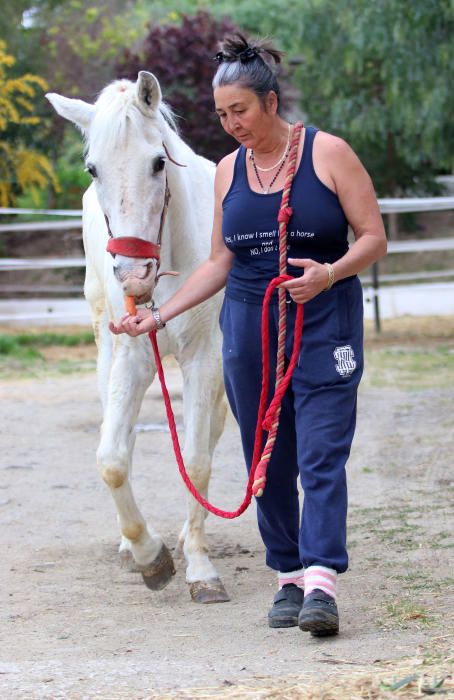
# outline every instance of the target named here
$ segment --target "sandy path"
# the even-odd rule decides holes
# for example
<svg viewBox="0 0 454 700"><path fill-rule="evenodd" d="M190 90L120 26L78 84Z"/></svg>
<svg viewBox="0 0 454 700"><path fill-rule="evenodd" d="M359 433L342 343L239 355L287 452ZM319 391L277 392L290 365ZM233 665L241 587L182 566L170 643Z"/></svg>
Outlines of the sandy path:
<svg viewBox="0 0 454 700"><path fill-rule="evenodd" d="M177 575L165 591L153 593L145 588L139 576L120 570L116 554L117 532L113 502L93 466L100 412L93 373L1 384L0 414L2 439L0 503L3 560L0 575L3 603L0 630L0 697L5 698L141 698L158 689L239 683L247 679L313 673L319 677L364 664L418 654L422 657L444 646L448 628L447 616L452 607L452 513L449 509L449 484L454 444L453 389L409 391L375 388L366 381L361 391L358 433L349 465L351 569L340 580L341 635L333 640L315 640L297 630L270 630L265 617L274 592L275 575L265 567L252 509L234 523L209 517L207 525L214 559L233 601L227 604L202 607L191 603L184 579L184 563L179 560ZM144 515L158 528L168 545L173 547L184 518L184 496L166 431L139 433L137 440L134 484ZM211 499L222 507L235 507L242 497L245 483L237 428L230 418L217 452ZM164 423L163 407L155 386L146 396L141 416L142 423ZM177 417L181 409L178 376L174 370L172 379Z"/></svg>

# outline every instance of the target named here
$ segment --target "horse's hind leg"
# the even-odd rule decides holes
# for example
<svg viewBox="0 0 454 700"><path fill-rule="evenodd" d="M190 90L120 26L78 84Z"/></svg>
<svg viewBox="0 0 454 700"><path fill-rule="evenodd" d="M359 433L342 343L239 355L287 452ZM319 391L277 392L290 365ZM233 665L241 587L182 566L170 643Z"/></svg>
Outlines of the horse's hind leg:
<svg viewBox="0 0 454 700"><path fill-rule="evenodd" d="M185 421L184 460L188 474L195 487L205 498L207 497L213 451L222 432L225 418L226 408L222 380L222 374L217 362L205 354L203 358L194 358L189 362L182 366L184 381L184 417ZM188 517L180 537L184 540L183 549L187 564L186 578L194 602L211 603L229 601L228 596L216 570L209 558L205 530L205 520L207 512L189 493L188 498Z"/></svg>
<svg viewBox="0 0 454 700"><path fill-rule="evenodd" d="M118 343L114 356L101 435L101 440L97 454L98 466L103 479L109 487L116 505L122 535L128 542L134 559L147 586L155 591L168 584L175 571L172 558L169 551L158 534L147 525L136 504L132 490L129 475L135 436L134 427L145 391L152 379L151 362L150 354L145 349L146 337L143 344L137 339L122 346Z"/></svg>

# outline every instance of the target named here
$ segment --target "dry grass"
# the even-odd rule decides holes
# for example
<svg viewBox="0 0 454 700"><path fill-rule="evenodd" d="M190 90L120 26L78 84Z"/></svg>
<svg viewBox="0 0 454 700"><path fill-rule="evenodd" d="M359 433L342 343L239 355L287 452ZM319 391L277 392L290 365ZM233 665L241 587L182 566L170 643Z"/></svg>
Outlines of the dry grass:
<svg viewBox="0 0 454 700"><path fill-rule="evenodd" d="M405 316L397 318L384 320L380 323L382 327L380 335L375 333L373 321L365 321L365 340L366 348L378 348L393 345L403 346L408 345L417 345L421 347L452 343L454 346L454 316L440 316L422 317Z"/></svg>
<svg viewBox="0 0 454 700"><path fill-rule="evenodd" d="M345 661L332 659L330 663L336 664L336 671L321 679L315 675L308 675L283 679L271 679L263 677L256 677L242 684L232 684L226 680L225 685L162 692L156 691L147 695L135 696L135 700L201 700L219 699L230 700L386 700L397 698L401 700L412 700L429 696L454 697L453 656L434 662L421 659L376 664L366 667L361 665L357 668ZM96 696L96 700L104 700L104 696ZM115 699L115 694L108 698Z"/></svg>
<svg viewBox="0 0 454 700"><path fill-rule="evenodd" d="M0 334L19 335L24 333L38 335L45 333L57 333L63 335L77 335L91 331L91 325L73 325L55 324L30 326L21 324L17 325L5 323L0 324Z"/></svg>

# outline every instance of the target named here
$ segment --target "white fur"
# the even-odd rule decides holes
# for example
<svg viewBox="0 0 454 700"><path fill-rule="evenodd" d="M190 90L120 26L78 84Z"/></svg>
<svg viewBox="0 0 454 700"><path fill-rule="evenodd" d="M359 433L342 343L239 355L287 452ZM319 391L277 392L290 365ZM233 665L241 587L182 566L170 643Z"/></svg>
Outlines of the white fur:
<svg viewBox="0 0 454 700"><path fill-rule="evenodd" d="M121 550L130 547L136 563L146 565L154 560L163 544L159 534L145 523L135 501L129 479L135 438L134 427L145 391L154 377L155 369L148 337L111 336L107 326L109 318L118 321L124 313L124 292L134 294L146 284L158 305L170 296L196 266L208 256L213 213L214 164L195 154L183 141L173 127L170 113L162 102L158 81L151 73L141 72L136 83L118 80L105 88L94 105L53 94L47 96L58 113L76 124L84 133L86 141L86 163L96 167L98 176L83 197L83 234L86 257L85 295L90 304L98 352L98 379L104 414L97 460L100 473L110 488L117 507L122 537ZM173 320L158 335L161 355L174 354L181 367L184 380L184 454L187 470L199 490L207 495L213 449L222 431L225 416L218 321L220 298L216 297ZM152 165L156 157L165 155L163 141L173 159L187 167L182 168L168 161L165 166L171 197L162 238L161 270L178 270L180 277L163 277L154 291L155 262L148 260L133 260L119 256L114 259L105 251L108 237L104 215L107 215L113 236L137 236L156 243L162 210L165 184L164 172L153 174ZM183 532L188 582L205 581L218 576L209 559L204 527L205 511L188 495L188 516ZM145 282L139 278L148 263L151 271ZM120 273L121 283L114 275L114 264Z"/></svg>

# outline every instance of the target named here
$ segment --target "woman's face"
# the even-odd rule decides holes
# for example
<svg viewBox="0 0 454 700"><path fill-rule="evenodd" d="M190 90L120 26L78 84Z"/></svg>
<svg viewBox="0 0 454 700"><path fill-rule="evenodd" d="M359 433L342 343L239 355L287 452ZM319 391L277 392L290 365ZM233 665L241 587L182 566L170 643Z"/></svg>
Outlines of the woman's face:
<svg viewBox="0 0 454 700"><path fill-rule="evenodd" d="M275 117L277 108L277 99L275 93L271 91L267 96L265 105L252 90L235 84L225 86L215 87L214 94L215 108L222 126L227 133L235 138L239 143L248 148L253 148L267 136L272 122Z"/></svg>

